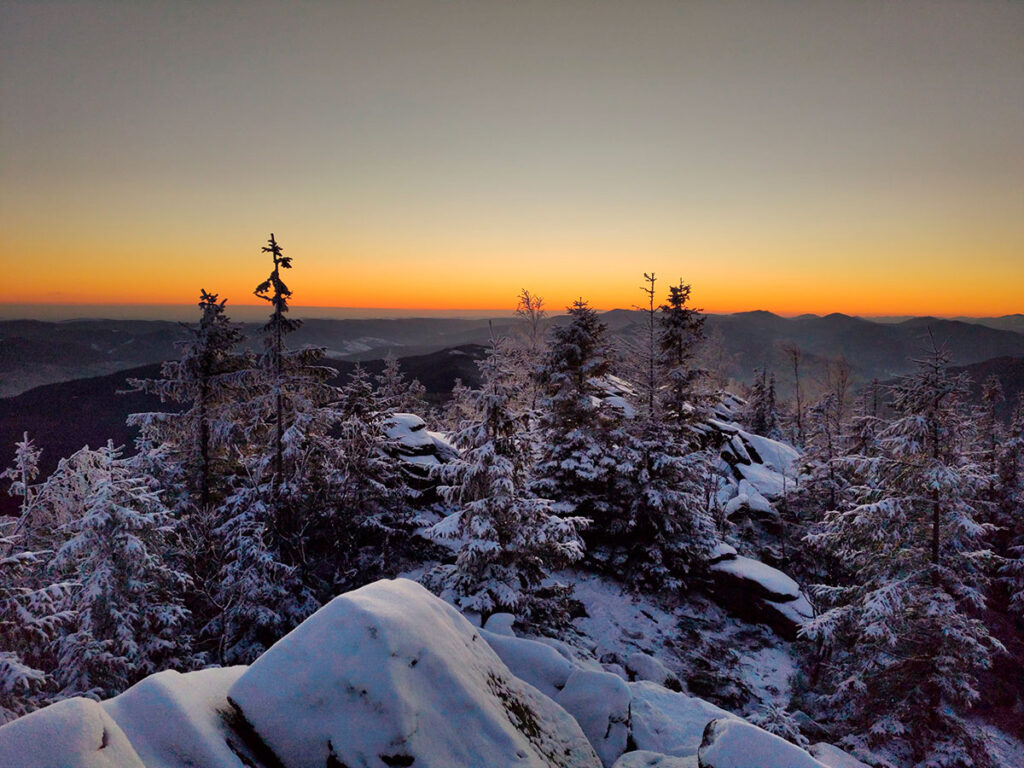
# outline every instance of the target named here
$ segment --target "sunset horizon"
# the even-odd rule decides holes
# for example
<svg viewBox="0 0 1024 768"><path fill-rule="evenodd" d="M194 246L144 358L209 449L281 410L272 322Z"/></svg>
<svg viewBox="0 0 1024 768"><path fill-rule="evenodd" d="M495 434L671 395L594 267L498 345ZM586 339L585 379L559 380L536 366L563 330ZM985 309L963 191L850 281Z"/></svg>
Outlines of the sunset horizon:
<svg viewBox="0 0 1024 768"><path fill-rule="evenodd" d="M211 3L185 11L173 3L126 4L95 2L0 5L0 177L0 247L6 267L0 303L189 304L203 287L247 304L267 265L259 250L272 230L295 262L288 281L298 305L472 310L511 306L524 286L559 311L579 296L604 309L638 302L643 272L656 272L661 290L680 278L692 285L695 303L713 313L765 309L781 314L998 316L1024 310L1024 102L1019 85L1024 65L1024 6L1001 3L666 3L594 6L586 3L462 4L341 4Z"/></svg>

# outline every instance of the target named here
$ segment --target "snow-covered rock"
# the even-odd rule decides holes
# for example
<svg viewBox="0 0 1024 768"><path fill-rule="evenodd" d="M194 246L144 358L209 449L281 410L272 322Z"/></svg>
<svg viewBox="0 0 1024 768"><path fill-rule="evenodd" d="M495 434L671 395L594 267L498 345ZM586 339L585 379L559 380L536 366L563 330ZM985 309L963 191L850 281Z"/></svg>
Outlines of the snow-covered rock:
<svg viewBox="0 0 1024 768"><path fill-rule="evenodd" d="M751 558L740 556L711 564L710 569L717 582L720 575L740 586L754 596L781 602L798 599L801 595L800 588L796 581L779 570Z"/></svg>
<svg viewBox="0 0 1024 768"><path fill-rule="evenodd" d="M734 559L737 557L738 553L735 547L725 542L719 541L713 549L709 558L709 563L715 563L723 560Z"/></svg>
<svg viewBox="0 0 1024 768"><path fill-rule="evenodd" d="M675 757L644 750L638 750L624 753L612 768L699 768L696 756L684 757Z"/></svg>
<svg viewBox="0 0 1024 768"><path fill-rule="evenodd" d="M422 768L477 766L595 767L601 763L574 719L550 699L513 675L476 629L454 609L412 581L380 581L334 599L261 656L231 687L228 697L255 732L286 768L317 768L331 764L383 768L406 764Z"/></svg>
<svg viewBox="0 0 1024 768"><path fill-rule="evenodd" d="M120 727L147 768L191 768L195 766L218 766L244 768L244 764L227 744L232 737L222 715L230 709L226 697L229 688L247 669L243 666L203 670L183 675L171 670L152 675L118 696L101 704L103 708Z"/></svg>
<svg viewBox="0 0 1024 768"><path fill-rule="evenodd" d="M811 755L821 763L829 768L870 768L867 764L851 756L836 746L822 742L811 745L808 750Z"/></svg>
<svg viewBox="0 0 1024 768"><path fill-rule="evenodd" d="M711 721L721 718L739 719L724 710L699 698L680 693L673 692L653 683L644 681L629 684L631 696L630 713L632 739L637 749L678 757L696 756L706 727Z"/></svg>
<svg viewBox="0 0 1024 768"><path fill-rule="evenodd" d="M72 698L57 703L13 721L0 728L0 766L12 768L147 768L135 751L124 733L98 702L81 698Z"/></svg>
<svg viewBox="0 0 1024 768"><path fill-rule="evenodd" d="M739 719L731 718L712 721L707 727L698 754L698 765L702 768L825 768L824 764L810 756L807 752L777 736Z"/></svg>
<svg viewBox="0 0 1024 768"><path fill-rule="evenodd" d="M556 697L556 701L573 715L597 752L604 766L610 768L627 747L629 735L630 691L626 683L619 677L610 673L576 669L570 675L565 685Z"/></svg>
<svg viewBox="0 0 1024 768"><path fill-rule="evenodd" d="M789 640L795 640L799 634L800 627L814 616L813 609L806 597L802 595L795 600L783 602L776 602L765 600L760 604L765 622L781 636Z"/></svg>
<svg viewBox="0 0 1024 768"><path fill-rule="evenodd" d="M730 559L721 560L710 565L709 570L714 581L715 594L721 603L732 612L744 619L765 623L783 637L790 640L796 640L801 625L813 616L813 609L801 591L798 583L780 570L748 557L738 556Z"/></svg>
<svg viewBox="0 0 1024 768"><path fill-rule="evenodd" d="M626 670L631 679L651 681L675 691L681 691L682 687L678 677L660 661L651 655L640 652L635 652L626 655L623 661Z"/></svg>
<svg viewBox="0 0 1024 768"><path fill-rule="evenodd" d="M492 649L515 676L530 684L549 697L555 698L564 686L574 668L572 663L554 648L535 640L493 633L485 629L480 632Z"/></svg>
<svg viewBox="0 0 1024 768"><path fill-rule="evenodd" d="M395 413L390 416L385 427L385 433L394 443L397 457L406 463L415 474L424 475L429 472L430 468L449 461L459 454L443 434L428 430L425 422L419 415L408 413Z"/></svg>
<svg viewBox="0 0 1024 768"><path fill-rule="evenodd" d="M513 627L515 620L515 615L508 613L496 613L489 616L483 628L495 634L511 637L515 637L515 633Z"/></svg>

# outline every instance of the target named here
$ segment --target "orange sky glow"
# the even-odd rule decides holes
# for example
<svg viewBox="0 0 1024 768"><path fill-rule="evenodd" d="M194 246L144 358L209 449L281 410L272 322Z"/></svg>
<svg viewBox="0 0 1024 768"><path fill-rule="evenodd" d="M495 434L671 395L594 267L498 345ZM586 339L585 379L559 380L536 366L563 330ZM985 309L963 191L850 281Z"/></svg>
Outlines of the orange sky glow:
<svg viewBox="0 0 1024 768"><path fill-rule="evenodd" d="M191 304L202 287L245 306L270 264L258 250L273 230L296 266L287 279L301 306L510 310L521 287L543 296L553 312L580 296L604 310L638 303L643 271L655 271L664 290L679 277L692 284L695 303L713 313L765 309L782 314L999 315L1024 311L1024 3L697 2L464 4L390 0L376 4L276 3L127 4L101 0L91 3L0 5L0 302L7 304Z"/></svg>

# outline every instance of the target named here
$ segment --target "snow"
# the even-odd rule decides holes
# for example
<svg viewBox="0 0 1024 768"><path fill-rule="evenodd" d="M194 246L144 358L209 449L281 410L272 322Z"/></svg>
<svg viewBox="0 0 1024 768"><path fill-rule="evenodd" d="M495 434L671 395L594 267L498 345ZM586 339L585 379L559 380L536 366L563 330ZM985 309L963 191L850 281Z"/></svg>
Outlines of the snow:
<svg viewBox="0 0 1024 768"><path fill-rule="evenodd" d="M696 755L706 726L710 721L720 718L736 718L732 714L702 699L684 694L673 692L651 682L643 681L629 684L631 699L630 711L633 741L638 749L679 757Z"/></svg>
<svg viewBox="0 0 1024 768"><path fill-rule="evenodd" d="M709 558L711 562L717 562L723 560L735 558L738 554L735 547L725 542L719 542L713 549Z"/></svg>
<svg viewBox="0 0 1024 768"><path fill-rule="evenodd" d="M566 572L558 575L561 581L571 580L575 585L574 596L586 606L587 616L574 620L574 626L594 641L593 654L599 658L608 652L623 656L638 649L665 658L662 650L675 632L676 619L673 614L624 590L621 585L594 575L580 572Z"/></svg>
<svg viewBox="0 0 1024 768"><path fill-rule="evenodd" d="M667 687L681 687L677 676L664 665L661 661L647 653L639 652L628 653L624 658L625 668L632 679L651 681Z"/></svg>
<svg viewBox="0 0 1024 768"><path fill-rule="evenodd" d="M778 472L792 475L794 467L801 454L796 449L784 443L755 434L740 430L739 434L756 452L760 457L764 465Z"/></svg>
<svg viewBox="0 0 1024 768"><path fill-rule="evenodd" d="M484 626L485 629L495 634L510 637L516 637L513 628L515 617L512 613L493 613L487 620Z"/></svg>
<svg viewBox="0 0 1024 768"><path fill-rule="evenodd" d="M629 735L630 703L630 691L627 685L619 676L606 672L575 669L569 677L563 689L556 697L556 701L574 717L599 755L604 766L610 768L627 747Z"/></svg>
<svg viewBox="0 0 1024 768"><path fill-rule="evenodd" d="M614 764L613 768L699 768L696 756L684 757L674 757L644 750L637 750L626 753Z"/></svg>
<svg viewBox="0 0 1024 768"><path fill-rule="evenodd" d="M494 633L484 628L480 633L491 648L516 677L528 683L549 697L555 698L566 682L573 670L573 664L555 649L543 643L534 640Z"/></svg>
<svg viewBox="0 0 1024 768"><path fill-rule="evenodd" d="M327 764L330 755L341 764L380 767L414 761L417 768L437 768L461 765L504 767L599 766L599 761L576 722L550 699L514 676L473 626L452 607L409 580L380 581L334 599L261 656L231 688L228 695L261 738L288 768Z"/></svg>
<svg viewBox="0 0 1024 768"><path fill-rule="evenodd" d="M783 602L768 601L764 606L765 610L775 611L782 615L785 619L791 621L795 624L799 625L814 617L813 609L806 597L802 594L795 600Z"/></svg>
<svg viewBox="0 0 1024 768"><path fill-rule="evenodd" d="M242 666L203 670L184 675L170 670L152 675L120 695L100 705L121 728L147 768L190 768L194 766L216 766L220 768L243 768L243 764L227 744L228 729L221 715L230 709L226 697L228 689L248 669Z"/></svg>
<svg viewBox="0 0 1024 768"><path fill-rule="evenodd" d="M745 480L755 490L757 494L768 499L780 499L788 492L792 492L796 483L782 474L762 464L738 464L736 468Z"/></svg>
<svg viewBox="0 0 1024 768"><path fill-rule="evenodd" d="M866 764L856 759L837 747L827 743L822 742L812 745L808 750L812 756L828 768L869 768Z"/></svg>
<svg viewBox="0 0 1024 768"><path fill-rule="evenodd" d="M714 563L708 568L714 572L727 573L745 581L758 585L769 598L778 601L796 600L801 597L800 588L796 581L779 570L753 559L741 556L735 558Z"/></svg>
<svg viewBox="0 0 1024 768"><path fill-rule="evenodd" d="M730 517L736 512L744 508L770 516L777 516L770 503L760 492L744 479L740 484L741 491L726 504L725 513L726 517Z"/></svg>
<svg viewBox="0 0 1024 768"><path fill-rule="evenodd" d="M385 433L388 437L401 443L402 447L415 451L419 451L429 448L435 443L428 430L426 422L414 413L393 413L388 419L388 423Z"/></svg>
<svg viewBox="0 0 1024 768"><path fill-rule="evenodd" d="M133 749L124 733L98 703L84 698L72 698L57 703L9 723L0 729L0 766L16 768L147 768Z"/></svg>
<svg viewBox="0 0 1024 768"><path fill-rule="evenodd" d="M824 764L811 757L808 753L779 737L741 720L735 719L715 720L699 749L699 765L704 768L825 768Z"/></svg>

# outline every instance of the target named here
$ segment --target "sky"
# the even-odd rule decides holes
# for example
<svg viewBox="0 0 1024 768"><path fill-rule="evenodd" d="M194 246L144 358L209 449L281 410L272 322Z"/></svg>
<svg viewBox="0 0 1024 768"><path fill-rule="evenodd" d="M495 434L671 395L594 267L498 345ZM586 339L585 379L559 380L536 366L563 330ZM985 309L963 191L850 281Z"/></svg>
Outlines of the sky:
<svg viewBox="0 0 1024 768"><path fill-rule="evenodd" d="M695 303L714 312L766 309L782 313L997 315L1024 311L1024 5L1010 0L678 2L459 2L60 2L0 2L0 304L190 304L203 288L245 305L271 266L260 248L272 231L295 263L288 279L296 305L418 309L508 309L525 287L556 310L580 296L603 309L640 303L643 272L655 271L663 288L681 279L692 284Z"/></svg>

